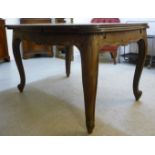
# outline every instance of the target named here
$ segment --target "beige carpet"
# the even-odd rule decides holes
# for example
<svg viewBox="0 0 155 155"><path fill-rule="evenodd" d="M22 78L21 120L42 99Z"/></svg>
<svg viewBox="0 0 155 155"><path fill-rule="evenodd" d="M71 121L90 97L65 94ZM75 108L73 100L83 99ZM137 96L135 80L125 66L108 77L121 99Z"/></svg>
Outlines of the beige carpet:
<svg viewBox="0 0 155 155"><path fill-rule="evenodd" d="M23 94L18 93L16 86L7 90L0 91L0 135L87 135L85 124L84 107L83 92L82 87L80 62L73 63L72 68L72 73L69 79L66 79L63 68L63 62L60 60L54 60L54 65L61 68L58 72L49 67L45 68L46 71L51 72L51 75L34 81L35 82L28 83ZM96 106L96 126L92 135L111 135L109 136L118 135L155 135L155 69L150 69L152 70L145 69L141 80L140 87L143 91L143 96L139 102L136 103L132 92L132 80L135 67L133 65L123 64L117 64L116 66L112 64L100 64L98 91ZM35 74L35 68L31 68L31 72L37 76L42 73L38 69ZM42 66L46 64L46 60L42 62ZM6 81L4 79L0 83ZM38 66L40 63L38 59ZM17 81L18 79L18 73L17 75Z"/></svg>

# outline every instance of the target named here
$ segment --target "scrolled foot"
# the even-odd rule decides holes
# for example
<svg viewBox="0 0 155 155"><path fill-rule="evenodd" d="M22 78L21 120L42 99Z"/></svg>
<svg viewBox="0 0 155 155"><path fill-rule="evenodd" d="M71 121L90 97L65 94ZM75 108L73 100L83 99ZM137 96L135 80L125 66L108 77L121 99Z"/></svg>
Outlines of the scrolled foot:
<svg viewBox="0 0 155 155"><path fill-rule="evenodd" d="M142 95L142 91L138 91L135 95L136 101L138 101Z"/></svg>
<svg viewBox="0 0 155 155"><path fill-rule="evenodd" d="M19 84L17 87L21 93L22 93L24 89L24 85Z"/></svg>
<svg viewBox="0 0 155 155"><path fill-rule="evenodd" d="M67 79L68 78L70 77L70 72L66 72Z"/></svg>
<svg viewBox="0 0 155 155"><path fill-rule="evenodd" d="M10 57L6 58L3 60L6 62L10 62Z"/></svg>

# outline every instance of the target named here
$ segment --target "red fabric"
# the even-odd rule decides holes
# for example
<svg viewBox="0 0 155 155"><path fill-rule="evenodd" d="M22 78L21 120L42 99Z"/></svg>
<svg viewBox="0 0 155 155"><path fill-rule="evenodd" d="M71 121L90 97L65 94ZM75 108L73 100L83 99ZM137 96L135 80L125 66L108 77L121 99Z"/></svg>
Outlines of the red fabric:
<svg viewBox="0 0 155 155"><path fill-rule="evenodd" d="M120 19L118 18L93 18L91 21L91 23L120 23Z"/></svg>
<svg viewBox="0 0 155 155"><path fill-rule="evenodd" d="M111 46L107 45L103 47L100 49L100 51L105 52L110 52L108 51L115 52L116 52L118 47L116 46Z"/></svg>
<svg viewBox="0 0 155 155"><path fill-rule="evenodd" d="M120 19L118 18L93 18L91 21L91 23L120 23ZM99 50L102 52L117 52L118 46L111 46L107 45L103 47Z"/></svg>

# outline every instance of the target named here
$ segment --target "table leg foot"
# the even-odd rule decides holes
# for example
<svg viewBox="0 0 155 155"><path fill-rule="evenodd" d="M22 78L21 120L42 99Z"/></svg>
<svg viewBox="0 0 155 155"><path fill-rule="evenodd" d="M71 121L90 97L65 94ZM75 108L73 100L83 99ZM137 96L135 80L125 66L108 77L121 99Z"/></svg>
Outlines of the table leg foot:
<svg viewBox="0 0 155 155"><path fill-rule="evenodd" d="M94 126L95 128L94 122L86 122L86 123L88 134L91 134L93 132Z"/></svg>
<svg viewBox="0 0 155 155"><path fill-rule="evenodd" d="M19 84L17 87L20 92L22 93L24 89L24 85L23 84Z"/></svg>
<svg viewBox="0 0 155 155"><path fill-rule="evenodd" d="M136 101L138 101L142 95L142 91L137 91L135 94Z"/></svg>
<svg viewBox="0 0 155 155"><path fill-rule="evenodd" d="M72 53L73 47L71 46L67 46L66 49L66 59L65 57L66 61L66 76L69 77L70 75L71 65Z"/></svg>

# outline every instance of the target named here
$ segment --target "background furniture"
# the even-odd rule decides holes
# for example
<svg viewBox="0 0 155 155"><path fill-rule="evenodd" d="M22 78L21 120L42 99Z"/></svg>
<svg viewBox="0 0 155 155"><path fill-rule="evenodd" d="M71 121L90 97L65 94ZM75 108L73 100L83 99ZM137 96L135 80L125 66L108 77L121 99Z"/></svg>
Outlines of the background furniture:
<svg viewBox="0 0 155 155"><path fill-rule="evenodd" d="M113 46L115 45L111 46L108 45L104 46L99 50L103 53L106 52L110 52L111 56L113 60L114 64L116 64L116 60L117 54L118 46ZM91 23L120 23L120 19L118 18L93 18L91 21Z"/></svg>
<svg viewBox="0 0 155 155"><path fill-rule="evenodd" d="M148 67L151 68L155 62L155 54L154 56L155 51L154 53L155 47L155 35L149 35L147 36L148 40L151 40L151 44L150 46L150 41L148 41L148 52L150 52L150 56L149 63ZM151 51L150 49L151 46Z"/></svg>
<svg viewBox="0 0 155 155"><path fill-rule="evenodd" d="M23 58L26 59L37 55L46 56L52 57L53 55L53 53L52 46L40 45L37 44L29 41L22 41L22 48ZM38 24L47 23L47 24L52 22L51 18L21 18L20 21L21 24Z"/></svg>
<svg viewBox="0 0 155 155"><path fill-rule="evenodd" d="M10 61L10 58L8 52L7 40L6 35L5 22L6 21L0 18L0 60Z"/></svg>
<svg viewBox="0 0 155 155"><path fill-rule="evenodd" d="M149 67L147 68L151 68L155 63L155 35L147 35L148 47L148 51L147 56L145 61L145 65ZM130 43L129 48L126 48L124 45L124 51L123 55L120 55L124 57L125 62L136 64L136 63L138 59L138 48L137 44L133 43Z"/></svg>
<svg viewBox="0 0 155 155"><path fill-rule="evenodd" d="M58 58L66 59L65 58L65 54L67 50L71 50L72 54L71 60L72 59L73 61L74 57L73 50L73 46L72 46L68 48L67 48L63 45L59 45L57 46L56 47L56 55L54 55ZM67 23L66 20L66 18L55 18L55 23L58 24L62 24L65 23L63 24ZM70 23L72 24L73 22L73 18L68 18L70 19Z"/></svg>
<svg viewBox="0 0 155 155"><path fill-rule="evenodd" d="M145 63L146 67L147 65L149 69L150 68L153 66L154 66L155 62L155 28L154 30L155 26L155 20L147 18L141 19L139 18L138 20L133 18L132 20L127 20L126 22L127 24L132 23L148 23L149 27L147 30L147 35L148 47L148 51ZM121 56L123 56L125 61L130 63L134 63L134 65L137 61L138 57L138 48L137 44L133 43L130 43L130 45L126 47L124 47L124 54Z"/></svg>

